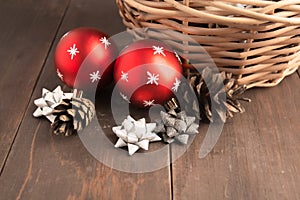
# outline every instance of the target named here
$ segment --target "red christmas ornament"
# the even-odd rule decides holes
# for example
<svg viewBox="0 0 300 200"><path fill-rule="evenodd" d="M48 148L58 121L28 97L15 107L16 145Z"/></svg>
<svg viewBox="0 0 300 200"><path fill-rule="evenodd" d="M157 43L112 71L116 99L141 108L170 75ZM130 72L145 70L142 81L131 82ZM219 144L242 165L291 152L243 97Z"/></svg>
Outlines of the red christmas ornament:
<svg viewBox="0 0 300 200"><path fill-rule="evenodd" d="M156 104L162 104L171 98L174 92L176 92L181 82L182 70L180 60L177 54L168 46L161 42L153 40L141 40L130 45L121 52L115 63L114 70L114 79L120 92L120 94L124 99L137 106L142 107L147 107Z"/></svg>
<svg viewBox="0 0 300 200"><path fill-rule="evenodd" d="M108 85L112 79L112 70L113 62L116 57L116 49L112 41L109 40L109 36L106 34L93 28L77 28L66 33L61 39L57 45L54 56L55 65L57 74L61 80L69 86L73 88L88 89L97 87L97 83L101 87Z"/></svg>

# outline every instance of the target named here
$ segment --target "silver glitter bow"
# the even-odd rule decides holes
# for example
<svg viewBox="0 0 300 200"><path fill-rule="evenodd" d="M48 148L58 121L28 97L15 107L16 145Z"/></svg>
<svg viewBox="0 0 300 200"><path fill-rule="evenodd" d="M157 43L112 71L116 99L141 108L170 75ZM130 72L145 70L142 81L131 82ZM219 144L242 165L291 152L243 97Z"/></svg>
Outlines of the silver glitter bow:
<svg viewBox="0 0 300 200"><path fill-rule="evenodd" d="M187 144L190 135L198 133L198 129L199 125L195 123L195 117L187 116L185 112L183 111L177 113L173 110L172 110L167 113L162 111L161 112L161 121L159 121L156 128L154 132L158 133L162 133L163 139L165 142L170 143L174 142L176 140L183 144Z"/></svg>

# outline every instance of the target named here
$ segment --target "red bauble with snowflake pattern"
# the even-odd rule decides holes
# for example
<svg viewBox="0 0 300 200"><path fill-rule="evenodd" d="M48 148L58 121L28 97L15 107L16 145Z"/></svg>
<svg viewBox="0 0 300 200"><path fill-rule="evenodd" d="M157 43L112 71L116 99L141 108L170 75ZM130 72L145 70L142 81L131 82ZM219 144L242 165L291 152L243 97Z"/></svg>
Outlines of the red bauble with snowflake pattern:
<svg viewBox="0 0 300 200"><path fill-rule="evenodd" d="M58 43L54 55L54 60L57 74L60 79L69 86L73 88L84 89L88 90L96 86L103 87L109 84L112 80L112 74L113 62L116 57L117 53L116 49L112 41L111 42L108 35L96 29L82 27L70 31L63 36Z"/></svg>
<svg viewBox="0 0 300 200"><path fill-rule="evenodd" d="M148 107L157 104L163 104L171 98L177 90L181 82L182 70L180 60L176 52L175 52L168 46L162 42L148 39L146 40L141 40L133 43L124 49L122 51L116 61L114 67L114 79L123 99L126 100L136 106L141 107Z"/></svg>

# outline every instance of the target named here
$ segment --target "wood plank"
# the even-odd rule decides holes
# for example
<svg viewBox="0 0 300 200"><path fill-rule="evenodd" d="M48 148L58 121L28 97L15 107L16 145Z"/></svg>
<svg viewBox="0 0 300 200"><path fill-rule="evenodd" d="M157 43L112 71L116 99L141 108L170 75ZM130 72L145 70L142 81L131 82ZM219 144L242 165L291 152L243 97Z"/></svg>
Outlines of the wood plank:
<svg viewBox="0 0 300 200"><path fill-rule="evenodd" d="M46 197L51 197L51 199L171 199L170 168L166 167L154 172L139 174L132 174L114 170L104 165L91 156L82 143L78 136L70 137L66 138L54 136L49 130L50 124L44 119L35 119L31 116L35 108L32 100L39 97L43 86L50 89L54 89L56 85L61 83L57 77L53 68L53 47L44 69L38 82L29 106L26 112L6 165L0 179L0 194L3 199L43 199ZM85 0L76 0L71 2L69 8L55 42L68 30L80 26L90 26L97 27L111 34L114 34L125 29L122 24L115 5L115 1L106 1L92 0L87 3ZM96 110L103 114L99 114L100 122L111 123L108 127L112 126L114 122L109 117L106 112ZM103 93L103 98L98 101L110 101L108 93ZM107 109L110 109L108 103L103 102L103 106ZM159 144L155 144L153 148L160 148ZM110 128L107 128L108 134L112 134ZM169 152L167 155L161 155L169 157Z"/></svg>
<svg viewBox="0 0 300 200"><path fill-rule="evenodd" d="M19 1L0 1L0 25L1 29L0 40L0 58L1 62L0 67L0 95L1 97L0 112L0 174L4 164L27 106L36 82L45 60L59 25L68 1L52 1L42 0L37 2Z"/></svg>
<svg viewBox="0 0 300 200"><path fill-rule="evenodd" d="M300 140L299 134L300 126L300 98L299 87L300 81L296 73L287 78L279 85L273 88L260 88L252 89L245 94L254 101L246 105L246 113L236 115L236 117L225 124L222 134L217 144L212 152L205 159L198 159L199 148L206 132L207 126L201 126L202 135L196 138L194 142L186 154L172 164L174 196L174 200L199 199L299 199L300 195L299 191L300 185L300 148L299 144Z"/></svg>

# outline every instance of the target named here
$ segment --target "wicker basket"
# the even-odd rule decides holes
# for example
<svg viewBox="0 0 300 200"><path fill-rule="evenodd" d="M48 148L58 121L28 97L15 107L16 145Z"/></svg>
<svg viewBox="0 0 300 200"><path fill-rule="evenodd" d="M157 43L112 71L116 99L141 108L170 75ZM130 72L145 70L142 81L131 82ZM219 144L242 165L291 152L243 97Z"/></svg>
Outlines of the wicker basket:
<svg viewBox="0 0 300 200"><path fill-rule="evenodd" d="M235 75L237 85L242 85L246 84L248 88L256 86L263 87L268 87L277 85L284 77L296 71L300 64L300 0L294 0L270 1L266 0L185 0L181 1L169 0L116 0L124 23L129 29L149 27L150 28L174 30L187 35L202 45L212 58L221 71L231 72ZM190 41L186 41L174 36L174 41L167 41L172 46L178 48L187 60L191 60L200 66L204 63L201 56L197 56L197 50ZM187 62L184 66L188 68L191 67ZM162 34L155 37L164 37Z"/></svg>

